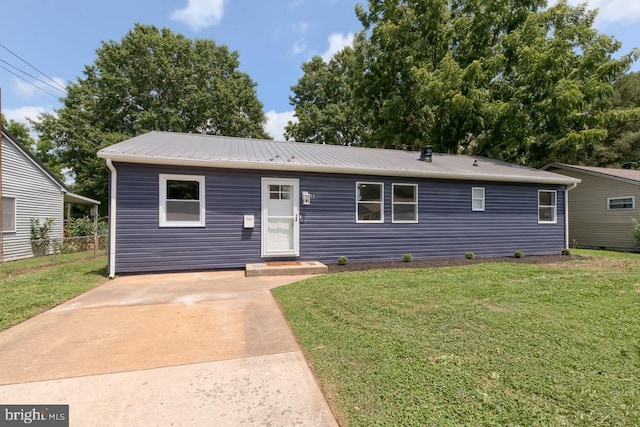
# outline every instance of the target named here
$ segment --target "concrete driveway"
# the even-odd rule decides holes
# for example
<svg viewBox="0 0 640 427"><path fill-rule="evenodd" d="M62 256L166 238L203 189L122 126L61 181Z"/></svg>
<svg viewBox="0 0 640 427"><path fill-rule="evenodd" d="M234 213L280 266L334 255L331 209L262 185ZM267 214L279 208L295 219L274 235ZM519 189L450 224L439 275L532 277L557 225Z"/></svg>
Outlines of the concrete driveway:
<svg viewBox="0 0 640 427"><path fill-rule="evenodd" d="M0 404L70 404L70 425L117 426L190 426L275 425L335 426L336 422L295 340L269 290L274 287L302 279L305 276L244 278L244 273L233 271L120 277L0 334Z"/></svg>

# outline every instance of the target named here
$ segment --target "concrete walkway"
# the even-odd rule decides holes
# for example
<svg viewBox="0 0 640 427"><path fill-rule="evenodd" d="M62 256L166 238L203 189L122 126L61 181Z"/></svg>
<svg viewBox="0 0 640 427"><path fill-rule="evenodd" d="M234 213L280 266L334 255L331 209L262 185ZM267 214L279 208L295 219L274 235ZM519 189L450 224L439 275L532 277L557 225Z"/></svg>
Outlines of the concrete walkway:
<svg viewBox="0 0 640 427"><path fill-rule="evenodd" d="M333 426L337 425L305 360L277 305L269 292L271 288L305 278L280 276L245 278L243 272L215 272L121 277L0 334L0 404L70 404L70 426L197 426L274 425Z"/></svg>

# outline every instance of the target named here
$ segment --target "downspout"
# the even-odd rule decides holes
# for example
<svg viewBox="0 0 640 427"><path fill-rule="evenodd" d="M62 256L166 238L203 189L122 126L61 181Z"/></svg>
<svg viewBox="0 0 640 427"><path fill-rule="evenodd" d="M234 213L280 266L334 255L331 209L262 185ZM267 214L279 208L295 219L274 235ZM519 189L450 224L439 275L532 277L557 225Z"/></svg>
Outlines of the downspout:
<svg viewBox="0 0 640 427"><path fill-rule="evenodd" d="M574 183L570 185L565 189L564 211L565 209L565 249L569 249L569 195L569 191L575 188L579 183Z"/></svg>
<svg viewBox="0 0 640 427"><path fill-rule="evenodd" d="M110 157L106 159L106 164L110 172L110 189L109 212L109 249L108 272L108 277L112 279L115 275L116 235L116 203L117 181L117 172Z"/></svg>

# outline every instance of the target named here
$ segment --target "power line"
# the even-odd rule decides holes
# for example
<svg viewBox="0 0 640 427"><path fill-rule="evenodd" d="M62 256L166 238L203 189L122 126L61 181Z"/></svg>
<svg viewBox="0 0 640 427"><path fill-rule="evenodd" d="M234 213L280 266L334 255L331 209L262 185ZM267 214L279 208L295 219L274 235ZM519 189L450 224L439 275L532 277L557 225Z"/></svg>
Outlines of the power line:
<svg viewBox="0 0 640 427"><path fill-rule="evenodd" d="M2 65L0 65L0 69L1 68L12 74L17 77L23 80L27 83L41 90L51 96L58 99L60 97L49 92L43 88L39 86L19 75Z"/></svg>
<svg viewBox="0 0 640 427"><path fill-rule="evenodd" d="M44 73L14 52L2 44L0 42L0 47L4 48L7 51L19 59L33 69L45 77L56 85L63 90L66 91L66 88Z"/></svg>
<svg viewBox="0 0 640 427"><path fill-rule="evenodd" d="M34 79L39 82L43 83L43 84L48 86L53 89L58 91L66 95L66 91L52 85L47 82L40 79L15 66L4 60L0 59L0 62L4 63L14 69ZM38 86L32 83L34 86L38 87Z"/></svg>

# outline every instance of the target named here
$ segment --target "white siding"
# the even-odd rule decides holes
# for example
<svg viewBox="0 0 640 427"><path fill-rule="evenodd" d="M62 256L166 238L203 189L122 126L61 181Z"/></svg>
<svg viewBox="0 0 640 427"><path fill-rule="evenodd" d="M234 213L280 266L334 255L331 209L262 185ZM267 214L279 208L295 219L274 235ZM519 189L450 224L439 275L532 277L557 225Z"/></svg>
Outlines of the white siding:
<svg viewBox="0 0 640 427"><path fill-rule="evenodd" d="M582 181L577 187L569 192L569 237L571 246L575 243L580 247L589 247L628 250L638 250L639 248L632 235L633 218L638 218L638 204L640 200L640 185L571 170L557 169L549 169L554 172L581 179ZM636 201L636 208L628 210L607 210L607 198L616 197L627 197L634 196Z"/></svg>
<svg viewBox="0 0 640 427"><path fill-rule="evenodd" d="M19 246L18 242L28 242L30 238L30 218L38 218L42 220L50 217L54 219L51 235L51 239L61 239L63 232L63 193L61 187L45 174L41 168L25 155L11 142L2 137L2 194L6 197L14 197L16 201L16 231L12 233L3 233L5 259L10 258L12 250L15 252L18 245L24 252L24 243Z"/></svg>

